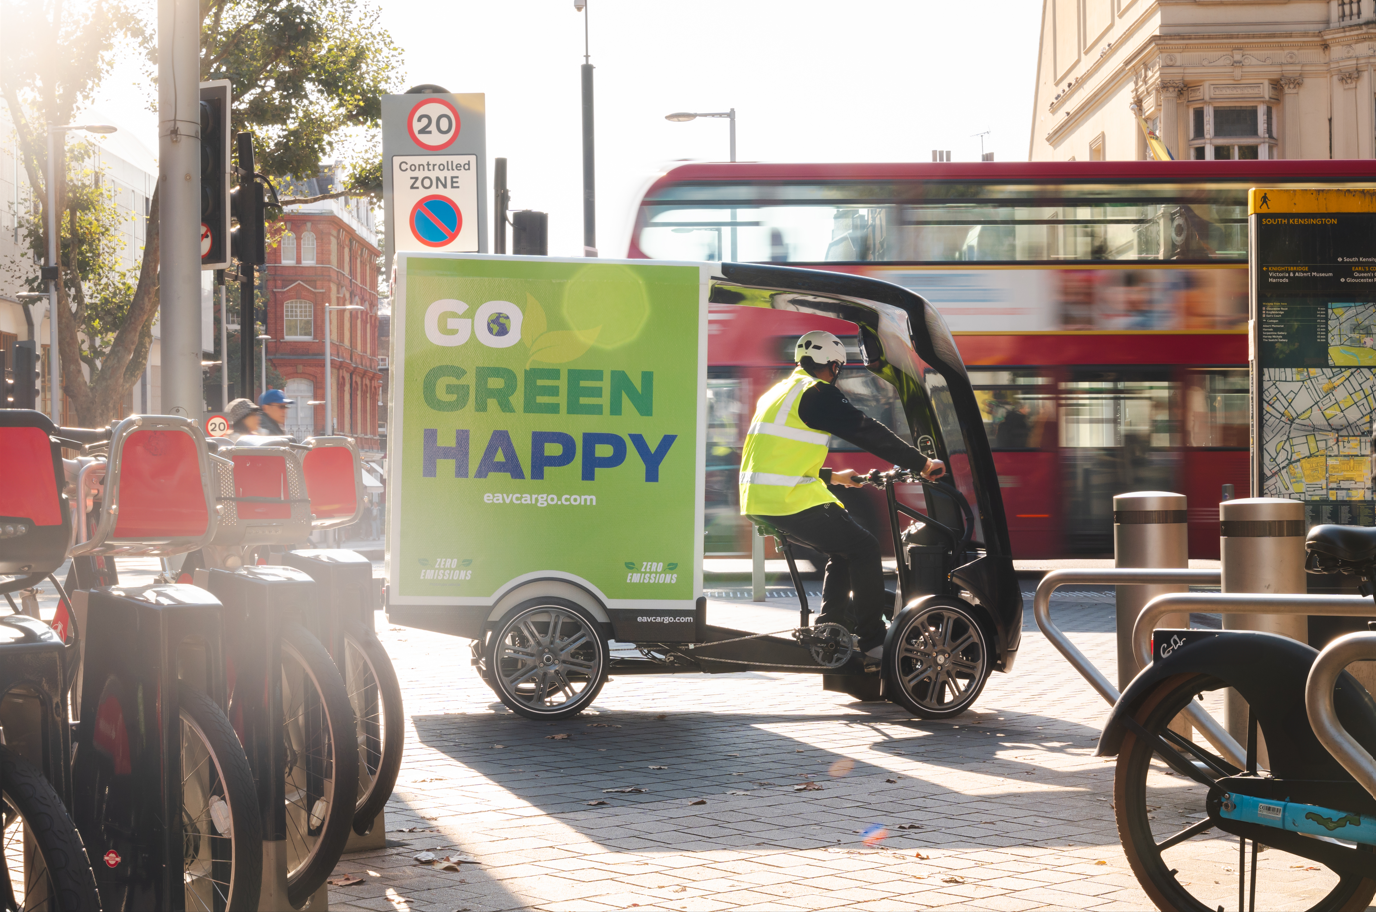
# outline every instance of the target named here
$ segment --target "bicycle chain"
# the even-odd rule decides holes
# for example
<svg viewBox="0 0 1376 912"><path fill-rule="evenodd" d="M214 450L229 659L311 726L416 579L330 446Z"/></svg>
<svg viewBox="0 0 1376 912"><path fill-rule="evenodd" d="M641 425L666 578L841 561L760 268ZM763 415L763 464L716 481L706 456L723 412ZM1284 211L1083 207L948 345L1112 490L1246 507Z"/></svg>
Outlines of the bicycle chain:
<svg viewBox="0 0 1376 912"><path fill-rule="evenodd" d="M741 660L703 656L708 661L749 666L801 670L836 669L844 666L856 649L852 648L847 654L845 659L835 665L826 665L819 662L813 665L800 665ZM800 631L817 628L793 628L774 632L756 634L698 644L686 644L687 651L691 653L704 648L738 642L788 634L797 638Z"/></svg>

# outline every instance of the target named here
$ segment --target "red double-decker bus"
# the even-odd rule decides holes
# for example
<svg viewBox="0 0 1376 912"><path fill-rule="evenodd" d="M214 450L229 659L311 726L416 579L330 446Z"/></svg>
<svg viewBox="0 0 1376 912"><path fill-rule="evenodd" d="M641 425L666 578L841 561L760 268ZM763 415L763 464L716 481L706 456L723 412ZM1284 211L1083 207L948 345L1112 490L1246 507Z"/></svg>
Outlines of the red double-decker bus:
<svg viewBox="0 0 1376 912"><path fill-rule="evenodd" d="M1252 187L1376 187L1376 161L1161 162L866 164L693 163L676 166L654 180L640 202L630 245L630 257L784 263L860 273L911 287L940 310L954 334L977 393L999 473L1015 556L1025 559L1112 554L1112 495L1133 490L1172 490L1189 496L1191 557L1217 557L1220 486L1232 483L1237 497L1248 495L1247 270L1247 190ZM796 327L756 324L748 308L712 307L709 343L711 408L708 552L748 552L745 528L735 515L735 470L754 400L790 365L793 338L820 323L844 336L848 324L799 316ZM840 381L852 399L899 432L907 431L904 417L882 386L860 370L851 370ZM830 464L869 469L876 460L838 445Z"/></svg>

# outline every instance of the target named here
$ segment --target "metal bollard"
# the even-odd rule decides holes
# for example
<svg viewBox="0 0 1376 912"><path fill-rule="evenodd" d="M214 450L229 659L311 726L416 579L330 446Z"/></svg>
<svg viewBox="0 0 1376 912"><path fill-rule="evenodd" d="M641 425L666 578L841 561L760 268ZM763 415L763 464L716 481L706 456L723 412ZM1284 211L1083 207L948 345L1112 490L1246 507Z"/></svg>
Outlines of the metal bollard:
<svg viewBox="0 0 1376 912"><path fill-rule="evenodd" d="M1122 494L1113 497L1115 568L1188 568L1187 499L1182 494L1149 491ZM1186 591L1187 586L1177 585L1127 586L1116 586L1118 687L1121 692L1135 676L1138 666L1131 639L1134 624L1143 607L1152 599L1165 593ZM1188 615L1163 619L1161 627L1188 627Z"/></svg>
<svg viewBox="0 0 1376 912"><path fill-rule="evenodd" d="M1304 545L1306 531L1305 512L1303 502L1279 498L1244 498L1220 503L1220 543L1222 592L1229 593L1299 594L1307 592ZM1308 619L1305 615L1224 614L1223 629L1254 630L1280 634L1305 643L1308 639ZM1224 723L1229 733L1244 744L1247 734L1247 714L1245 705L1234 690L1226 691ZM1264 744L1258 756L1265 759Z"/></svg>
<svg viewBox="0 0 1376 912"><path fill-rule="evenodd" d="M751 524L750 529L752 548L752 602L765 602L767 597L767 581L765 555L765 539L763 534Z"/></svg>

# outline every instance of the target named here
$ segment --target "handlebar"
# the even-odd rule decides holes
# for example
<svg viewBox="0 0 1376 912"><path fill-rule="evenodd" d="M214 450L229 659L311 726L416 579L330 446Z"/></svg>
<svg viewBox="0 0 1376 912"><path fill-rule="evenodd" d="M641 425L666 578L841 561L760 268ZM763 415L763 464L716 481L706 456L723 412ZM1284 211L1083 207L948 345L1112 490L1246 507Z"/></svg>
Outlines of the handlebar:
<svg viewBox="0 0 1376 912"><path fill-rule="evenodd" d="M111 440L113 433L113 426L95 429L60 427L55 428L52 436L64 445L74 449L81 449L89 445L105 443Z"/></svg>
<svg viewBox="0 0 1376 912"><path fill-rule="evenodd" d="M895 467L887 472L876 469L862 475L856 475L854 479L864 484L887 489L891 485L899 483L918 483L955 501L962 514L962 532L957 549L962 552L968 548L973 535L974 523L973 512L966 497L952 484L942 484L940 480L930 480L913 471Z"/></svg>

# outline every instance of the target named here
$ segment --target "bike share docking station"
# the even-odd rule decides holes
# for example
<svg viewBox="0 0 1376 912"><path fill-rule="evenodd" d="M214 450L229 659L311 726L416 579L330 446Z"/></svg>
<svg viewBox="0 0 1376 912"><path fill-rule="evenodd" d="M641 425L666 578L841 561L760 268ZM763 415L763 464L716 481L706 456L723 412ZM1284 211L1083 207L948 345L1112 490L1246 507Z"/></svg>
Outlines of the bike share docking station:
<svg viewBox="0 0 1376 912"><path fill-rule="evenodd" d="M216 740L215 716L225 708L221 605L206 591L179 584L121 588L109 557L172 555L204 546L215 533L217 513L207 479L212 471L198 426L182 418L141 415L119 423L110 435L108 461L83 466L77 487L78 504L84 507L88 486L103 478L104 493L94 530L79 506L77 543L73 548L68 605L59 606L58 627L73 627L79 638L80 671L71 702L78 717L72 766L72 815L86 845L106 909L178 909L186 904L234 901L234 890L257 893L256 864L239 870L230 882L236 853L257 844L257 822L223 792L223 783L245 769L239 744Z"/></svg>
<svg viewBox="0 0 1376 912"><path fill-rule="evenodd" d="M347 438L313 438L305 445L272 437L215 444L222 514L220 532L202 552L194 580L223 602L227 626L226 657L231 683L229 712L255 772L263 832L263 881L260 909L328 908L327 877L347 845L359 786L359 758L350 696L341 677L345 625L361 623L371 588L371 564L352 552L323 552L331 558L282 556L285 561L313 569L333 584L321 586L311 574L291 566L253 564L255 548L303 543L313 529L331 528L354 521L362 503L356 448Z"/></svg>

